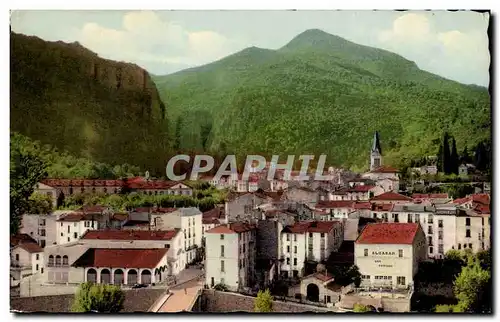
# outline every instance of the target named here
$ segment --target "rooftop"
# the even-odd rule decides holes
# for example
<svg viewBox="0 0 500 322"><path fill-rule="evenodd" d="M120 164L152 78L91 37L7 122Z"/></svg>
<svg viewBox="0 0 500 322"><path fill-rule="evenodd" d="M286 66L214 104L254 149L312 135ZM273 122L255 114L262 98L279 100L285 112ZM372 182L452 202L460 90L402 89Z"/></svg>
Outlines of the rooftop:
<svg viewBox="0 0 500 322"><path fill-rule="evenodd" d="M244 223L229 223L231 224L226 224L215 227L205 232L205 233L226 234L233 234L240 233L248 231L250 231L256 228L255 225Z"/></svg>
<svg viewBox="0 0 500 322"><path fill-rule="evenodd" d="M325 200L317 201L316 208L320 209L341 208L354 208L354 206L355 202L350 200L341 200L335 201Z"/></svg>
<svg viewBox="0 0 500 322"><path fill-rule="evenodd" d="M327 233L331 231L335 226L342 224L338 221L300 221L292 225L287 226L281 231L284 233L297 233L302 234L307 232L316 233Z"/></svg>
<svg viewBox="0 0 500 322"><path fill-rule="evenodd" d="M36 253L43 252L43 250L37 243L27 242L22 242L15 247L19 247L25 250L30 253Z"/></svg>
<svg viewBox="0 0 500 322"><path fill-rule="evenodd" d="M356 241L357 244L412 244L419 228L419 223L375 223L373 224L367 224Z"/></svg>
<svg viewBox="0 0 500 322"><path fill-rule="evenodd" d="M379 195L373 197L370 201L413 201L413 199L409 197L402 195L398 193L392 192L386 192Z"/></svg>
<svg viewBox="0 0 500 322"><path fill-rule="evenodd" d="M398 169L388 166L381 166L369 172L374 173L398 173L399 171Z"/></svg>
<svg viewBox="0 0 500 322"><path fill-rule="evenodd" d="M81 238L82 240L87 239L114 240L170 240L176 236L179 230L175 228L174 230L162 231L142 231L120 230L90 230L85 233Z"/></svg>
<svg viewBox="0 0 500 322"><path fill-rule="evenodd" d="M168 248L152 249L108 249L90 248L71 265L75 267L96 267L119 268L155 268L168 251Z"/></svg>

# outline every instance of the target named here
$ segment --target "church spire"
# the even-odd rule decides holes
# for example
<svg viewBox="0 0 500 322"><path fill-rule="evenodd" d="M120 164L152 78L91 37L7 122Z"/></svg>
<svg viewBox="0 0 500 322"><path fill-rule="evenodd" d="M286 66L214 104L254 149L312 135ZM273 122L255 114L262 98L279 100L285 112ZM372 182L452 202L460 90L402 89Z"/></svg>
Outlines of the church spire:
<svg viewBox="0 0 500 322"><path fill-rule="evenodd" d="M370 159L370 171L372 171L378 168L382 165L382 152L379 135L378 131L376 131L374 135L373 142L371 150Z"/></svg>
<svg viewBox="0 0 500 322"><path fill-rule="evenodd" d="M372 148L371 152L379 152L377 153L382 154L382 150L381 148L379 134L377 130L374 135Z"/></svg>

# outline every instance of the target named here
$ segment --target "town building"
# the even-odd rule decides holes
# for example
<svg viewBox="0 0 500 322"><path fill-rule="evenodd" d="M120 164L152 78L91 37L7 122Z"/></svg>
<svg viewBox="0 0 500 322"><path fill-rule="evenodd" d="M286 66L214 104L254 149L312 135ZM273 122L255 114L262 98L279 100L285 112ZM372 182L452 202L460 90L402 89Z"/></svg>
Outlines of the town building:
<svg viewBox="0 0 500 322"><path fill-rule="evenodd" d="M295 278L304 276L305 262L321 262L327 259L331 252L337 251L340 247L342 243L344 235L344 229L342 221L303 221L284 227L281 233L281 265L280 272L283 277Z"/></svg>
<svg viewBox="0 0 500 322"><path fill-rule="evenodd" d="M382 166L382 152L379 135L378 130L374 135L370 156L370 170L372 171L381 166Z"/></svg>
<svg viewBox="0 0 500 322"><path fill-rule="evenodd" d="M52 245L58 242L59 238L57 232L57 221L59 214L58 210L51 214L26 214L22 216L22 220L20 229L20 233L24 233L29 235L35 240L36 240L40 247L44 247L47 245Z"/></svg>
<svg viewBox="0 0 500 322"><path fill-rule="evenodd" d="M383 203L396 204L408 203L413 202L413 199L395 192L386 192L379 195L375 196L370 199L370 202L379 204Z"/></svg>
<svg viewBox="0 0 500 322"><path fill-rule="evenodd" d="M18 281L25 277L38 273L43 272L43 250L34 239L24 234L18 234L17 237L11 238L10 259L10 274L14 281Z"/></svg>
<svg viewBox="0 0 500 322"><path fill-rule="evenodd" d="M375 224L368 224L363 230L355 243L355 263L362 275L362 280L361 284L365 286L405 288L413 284L413 279L418 271L419 263L427 258L426 244L425 235L420 225L416 223L377 223Z"/></svg>
<svg viewBox="0 0 500 322"><path fill-rule="evenodd" d="M256 228L254 224L240 223L229 223L214 228L205 232L206 242L205 271L206 285L212 288L216 285L221 284L226 286L229 290L236 291L254 287L255 275L254 273L256 261Z"/></svg>

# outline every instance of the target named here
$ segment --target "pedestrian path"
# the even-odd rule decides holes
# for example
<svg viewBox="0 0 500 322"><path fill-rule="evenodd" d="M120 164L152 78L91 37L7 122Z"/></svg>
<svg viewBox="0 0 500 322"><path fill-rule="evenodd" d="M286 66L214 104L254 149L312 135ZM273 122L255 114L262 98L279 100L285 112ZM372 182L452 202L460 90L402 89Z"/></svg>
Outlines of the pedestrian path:
<svg viewBox="0 0 500 322"><path fill-rule="evenodd" d="M167 299L165 303L162 305L158 311L158 313L169 312L178 312L187 311L198 295L199 290L201 290L203 286L203 282L200 278L186 283L179 287L174 288L170 290L171 294Z"/></svg>

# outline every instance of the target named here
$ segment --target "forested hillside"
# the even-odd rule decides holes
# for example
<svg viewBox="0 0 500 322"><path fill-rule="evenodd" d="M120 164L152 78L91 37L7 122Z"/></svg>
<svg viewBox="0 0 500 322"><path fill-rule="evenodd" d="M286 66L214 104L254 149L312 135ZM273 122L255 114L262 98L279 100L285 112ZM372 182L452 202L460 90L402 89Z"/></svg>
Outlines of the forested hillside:
<svg viewBox="0 0 500 322"><path fill-rule="evenodd" d="M162 99L169 106L170 134L174 139L174 147L179 151L246 154L261 153L265 155L278 154L327 154L329 163L351 167L355 169L366 168L369 158L369 149L374 131L379 130L387 162L397 165L403 160L437 153L443 133L447 132L455 138L460 150L469 145L470 151L479 142L490 138L491 127L489 94L486 88L464 85L420 70L415 63L388 51L359 45L318 30L307 30L278 51L252 47L213 63L165 76L154 77Z"/></svg>
<svg viewBox="0 0 500 322"><path fill-rule="evenodd" d="M167 134L166 108L159 98L157 90L148 73L143 69L135 65L103 59L77 43L50 42L34 37L11 33L11 93L10 98L11 130L15 131L78 157L83 157L94 162L113 164L130 163L145 169L163 174L168 155L170 144Z"/></svg>

